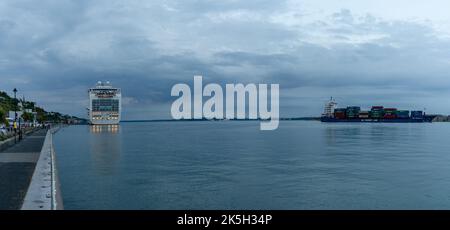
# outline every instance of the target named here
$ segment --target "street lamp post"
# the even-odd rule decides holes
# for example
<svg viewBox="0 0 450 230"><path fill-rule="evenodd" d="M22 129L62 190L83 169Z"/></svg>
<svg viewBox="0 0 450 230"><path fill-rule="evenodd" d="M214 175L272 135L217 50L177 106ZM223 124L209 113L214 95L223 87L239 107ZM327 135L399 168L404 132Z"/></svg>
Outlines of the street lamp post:
<svg viewBox="0 0 450 230"><path fill-rule="evenodd" d="M19 118L19 141L22 140L22 136L21 123L21 119L19 116L18 120ZM21 107L21 112L22 116L24 113L24 109L23 111L24 107L24 100L22 100L21 106L22 108Z"/></svg>
<svg viewBox="0 0 450 230"><path fill-rule="evenodd" d="M13 89L14 95L14 103L15 101L14 111L15 115L13 127L14 129L14 139L16 143L17 141L17 115L18 117L17 112L17 103L16 105L17 100L16 96L17 90L16 88Z"/></svg>

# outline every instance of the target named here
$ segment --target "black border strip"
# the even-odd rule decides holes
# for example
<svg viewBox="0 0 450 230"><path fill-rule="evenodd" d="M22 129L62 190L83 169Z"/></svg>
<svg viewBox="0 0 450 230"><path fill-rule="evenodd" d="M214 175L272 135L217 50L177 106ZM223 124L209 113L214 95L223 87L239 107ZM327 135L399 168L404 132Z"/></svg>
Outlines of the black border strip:
<svg viewBox="0 0 450 230"><path fill-rule="evenodd" d="M329 227L334 226L365 227L370 226L374 227L389 226L428 226L432 224L446 225L450 225L450 211L279 211L244 211L240 210L232 211L220 211L216 210L212 211L68 211L0 211L0 225L5 226L5 225L18 226L23 225L34 226L38 225L43 226L59 226L63 227L98 226L124 227L141 226L154 226L158 225L183 227L187 225L179 225L177 221L186 215L192 217L209 217L220 220L211 224L208 228L227 227L257 227L294 226L311 226L318 227L322 226ZM243 215L247 217L254 215L259 217L270 215L272 219L266 224L259 223L257 224L233 224L223 225L219 223L224 220L222 215ZM203 228L206 226L198 225L193 225L189 227L198 227Z"/></svg>

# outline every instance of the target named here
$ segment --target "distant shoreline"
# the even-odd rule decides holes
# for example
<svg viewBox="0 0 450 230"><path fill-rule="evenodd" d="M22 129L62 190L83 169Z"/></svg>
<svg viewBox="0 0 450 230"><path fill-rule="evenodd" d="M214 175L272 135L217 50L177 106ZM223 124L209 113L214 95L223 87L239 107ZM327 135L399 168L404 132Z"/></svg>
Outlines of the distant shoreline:
<svg viewBox="0 0 450 230"><path fill-rule="evenodd" d="M172 119L158 119L154 120L124 120L120 122L127 123L147 122L180 122L187 121L191 122L208 121L264 121L264 119L228 119L230 120L224 119L182 119L178 120ZM320 117L300 117L296 118L280 118L280 120L311 120L320 121Z"/></svg>
<svg viewBox="0 0 450 230"><path fill-rule="evenodd" d="M264 119L228 119L230 120L224 119L182 119L178 120L172 119L156 119L152 120L124 120L119 123L134 123L155 122L192 122L211 121L264 121ZM295 117L293 118L280 118L281 121L320 121L320 117ZM437 116L437 119L434 119L433 122L450 122L450 116L444 116L440 115L442 116Z"/></svg>

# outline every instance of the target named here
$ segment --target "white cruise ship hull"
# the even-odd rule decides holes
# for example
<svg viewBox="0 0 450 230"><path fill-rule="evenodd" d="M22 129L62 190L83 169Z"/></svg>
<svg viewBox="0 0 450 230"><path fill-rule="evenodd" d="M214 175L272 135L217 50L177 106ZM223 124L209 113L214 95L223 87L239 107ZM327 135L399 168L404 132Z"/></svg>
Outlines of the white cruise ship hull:
<svg viewBox="0 0 450 230"><path fill-rule="evenodd" d="M118 120L91 120L90 123L92 125L116 125L120 123L120 121Z"/></svg>

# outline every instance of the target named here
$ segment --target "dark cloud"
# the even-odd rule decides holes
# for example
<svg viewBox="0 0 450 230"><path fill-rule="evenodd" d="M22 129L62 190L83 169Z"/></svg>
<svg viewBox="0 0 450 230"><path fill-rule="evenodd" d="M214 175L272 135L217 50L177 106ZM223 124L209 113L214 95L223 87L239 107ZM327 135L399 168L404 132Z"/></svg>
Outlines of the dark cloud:
<svg viewBox="0 0 450 230"><path fill-rule="evenodd" d="M16 86L29 97L50 109L83 116L86 103L86 90L99 80L108 80L123 89L126 100L124 117L130 120L168 117L171 100L170 93L171 86L182 81L191 84L194 75L204 75L205 83L214 82L222 84L235 82L250 83L279 83L281 87L281 114L285 116L295 116L320 114L323 101L332 95L347 103L363 104L370 101L420 107L425 106L440 113L450 113L450 104L443 98L448 96L450 57L450 40L436 31L431 23L424 21L390 21L371 15L356 15L345 8L323 18L311 21L304 20L308 15L291 9L286 1L118 1L47 1L37 3L29 1L7 1L0 6L0 90L9 90ZM277 19L287 13L295 13L295 19Z"/></svg>

